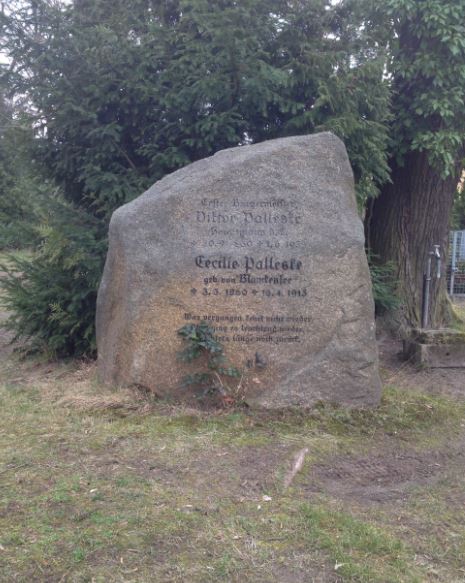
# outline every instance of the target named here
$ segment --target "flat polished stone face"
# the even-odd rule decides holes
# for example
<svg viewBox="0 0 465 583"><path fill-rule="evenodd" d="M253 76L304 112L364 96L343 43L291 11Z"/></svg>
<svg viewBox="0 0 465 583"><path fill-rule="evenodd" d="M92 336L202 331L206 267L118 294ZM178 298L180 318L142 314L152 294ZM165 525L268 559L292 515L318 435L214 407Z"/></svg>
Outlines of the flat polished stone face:
<svg viewBox="0 0 465 583"><path fill-rule="evenodd" d="M330 132L308 136L292 137L226 150L167 176L134 201L116 210L111 221L109 250L98 298L97 327L99 375L103 382L119 385L141 385L161 395L186 395L180 384L185 375L195 372L195 365L180 363L178 355L183 343L177 332L182 326L205 321L214 329L229 361L242 372L245 398L249 404L265 407L308 406L322 399L354 406L376 405L381 395L374 327L374 309L362 227L356 208L352 173L343 143Z"/></svg>

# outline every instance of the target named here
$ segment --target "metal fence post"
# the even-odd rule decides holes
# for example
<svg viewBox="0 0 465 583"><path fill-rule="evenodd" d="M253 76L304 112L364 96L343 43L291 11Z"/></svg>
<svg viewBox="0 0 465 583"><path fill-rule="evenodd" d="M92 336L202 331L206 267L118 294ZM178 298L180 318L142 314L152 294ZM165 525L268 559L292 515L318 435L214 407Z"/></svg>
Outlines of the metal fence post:
<svg viewBox="0 0 465 583"><path fill-rule="evenodd" d="M450 280L450 286L449 293L452 297L454 294L455 276L456 266L456 262L457 242L458 232L454 230L453 234L452 243L451 269Z"/></svg>

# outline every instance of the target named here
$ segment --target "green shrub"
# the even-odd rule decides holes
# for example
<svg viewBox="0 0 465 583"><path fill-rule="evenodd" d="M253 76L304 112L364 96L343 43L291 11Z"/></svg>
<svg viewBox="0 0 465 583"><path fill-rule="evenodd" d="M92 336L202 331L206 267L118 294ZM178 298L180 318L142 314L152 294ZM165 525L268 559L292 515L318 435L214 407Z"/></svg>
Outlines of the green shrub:
<svg viewBox="0 0 465 583"><path fill-rule="evenodd" d="M33 226L37 221L37 216L44 200L53 190L49 181L44 179L33 159L31 151L31 144L33 139L32 128L27 123L13 117L13 109L0 90L0 250L17 249L22 249L36 245L38 241L38 235Z"/></svg>
<svg viewBox="0 0 465 583"><path fill-rule="evenodd" d="M386 311L390 311L396 308L400 305L400 300L397 294L397 285L395 263L389 262L382 264L372 253L368 257L373 293L375 304L376 313L380 314Z"/></svg>
<svg viewBox="0 0 465 583"><path fill-rule="evenodd" d="M39 227L41 242L38 250L27 258L11 255L7 264L0 266L7 274L0 281L0 286L3 290L2 303L11 314L5 326L14 331L17 338L27 339L26 345L29 350L40 350L52 356L91 355L95 354L95 307L98 284L101 276L106 249L106 240L103 235L101 224L87 214L62 201L49 202L48 220Z"/></svg>
<svg viewBox="0 0 465 583"><path fill-rule="evenodd" d="M39 179L29 174L18 176L13 180L3 180L2 169L0 169L0 249L7 250L31 248L38 245L40 241L40 233L37 229L37 224L42 213L45 200L49 197L50 183L46 182L39 183Z"/></svg>

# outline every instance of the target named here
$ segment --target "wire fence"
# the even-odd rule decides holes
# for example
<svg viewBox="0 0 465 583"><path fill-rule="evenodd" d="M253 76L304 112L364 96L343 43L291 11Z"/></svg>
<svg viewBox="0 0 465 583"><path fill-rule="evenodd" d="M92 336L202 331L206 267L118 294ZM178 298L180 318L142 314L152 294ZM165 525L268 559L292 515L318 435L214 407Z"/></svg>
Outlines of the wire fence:
<svg viewBox="0 0 465 583"><path fill-rule="evenodd" d="M450 233L449 246L449 253L447 269L447 279L448 291L450 296L465 296L465 230L453 231Z"/></svg>

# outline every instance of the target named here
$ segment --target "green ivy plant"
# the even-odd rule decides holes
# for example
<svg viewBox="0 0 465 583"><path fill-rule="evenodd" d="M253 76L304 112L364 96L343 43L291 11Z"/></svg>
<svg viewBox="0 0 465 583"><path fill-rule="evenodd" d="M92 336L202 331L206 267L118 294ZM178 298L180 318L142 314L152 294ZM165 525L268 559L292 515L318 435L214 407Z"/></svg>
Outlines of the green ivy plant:
<svg viewBox="0 0 465 583"><path fill-rule="evenodd" d="M386 311L391 311L401 306L401 300L398 294L397 288L396 271L394 262L381 263L377 255L370 253L368 256L368 260L372 285L373 296L375 303L376 313L380 314Z"/></svg>
<svg viewBox="0 0 465 583"><path fill-rule="evenodd" d="M228 383L233 378L240 379L242 376L240 370L230 365L225 357L223 345L215 339L215 331L203 320L200 324L187 324L176 332L185 340L185 346L178 354L180 360L189 363L203 358L205 365L205 370L185 376L182 382L183 386L202 388L202 395L217 395L226 400L232 400L233 390Z"/></svg>

